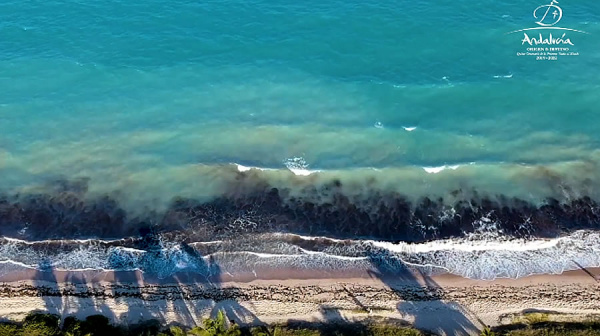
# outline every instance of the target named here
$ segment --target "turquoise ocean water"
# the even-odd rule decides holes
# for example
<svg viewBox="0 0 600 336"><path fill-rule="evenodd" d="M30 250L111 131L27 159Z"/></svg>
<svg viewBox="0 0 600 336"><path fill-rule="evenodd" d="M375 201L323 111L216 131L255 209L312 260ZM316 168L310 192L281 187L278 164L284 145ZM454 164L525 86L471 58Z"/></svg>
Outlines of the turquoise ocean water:
<svg viewBox="0 0 600 336"><path fill-rule="evenodd" d="M21 206L30 195L53 194L57 181L85 181L80 203L111 197L127 219L116 226L151 213L161 217L177 197L203 202L276 188L287 191L284 198L305 197L317 204L326 202L321 195L306 196L306 191L341 182L342 193L358 199L373 192L400 194L410 202L440 197L450 210L458 197L516 197L537 207L550 197L564 203L587 196L596 201L600 195L600 2L589 0L561 0L563 15L560 26L587 32L565 31L579 54L546 61L516 54L525 50L522 33L506 33L536 26L533 10L547 2L533 1L292 1L274 0L243 1L155 0L125 1L6 1L0 2L0 187L5 204ZM543 272L557 272L572 266L561 264L539 268L509 265L499 270L462 272L474 258L489 265L489 259L469 255L461 266L452 266L437 253L437 264L465 276L522 276L530 268ZM5 206L0 225L4 236L27 240L37 238L31 223L49 221L49 217L14 217ZM512 237L506 230L480 227L481 219L470 231L406 240L458 239L467 234L482 234L480 241L503 241ZM572 253L589 265L600 264L600 249L594 231L576 232L586 247ZM108 267L97 258L93 263L56 264L63 268ZM3 260L15 260L14 243L5 243ZM512 247L491 249L494 258L506 258ZM326 235L328 231L274 230L292 233ZM40 258L37 253L18 261L27 265ZM106 233L90 235L115 238L131 234ZM376 240L399 240L382 231ZM43 238L61 238L62 233L44 232ZM561 240L559 233L538 234L534 235ZM597 223L589 221L575 228L592 229ZM261 251L293 253L264 247ZM556 249L548 253L547 260L555 258ZM338 246L327 253L359 253L341 252ZM356 239L373 235L362 232Z"/></svg>

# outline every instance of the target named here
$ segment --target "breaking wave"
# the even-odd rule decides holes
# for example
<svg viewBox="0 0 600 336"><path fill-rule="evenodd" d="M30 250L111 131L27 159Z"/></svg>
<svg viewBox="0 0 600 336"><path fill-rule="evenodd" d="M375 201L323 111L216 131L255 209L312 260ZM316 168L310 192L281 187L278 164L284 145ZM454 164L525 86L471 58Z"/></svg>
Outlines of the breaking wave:
<svg viewBox="0 0 600 336"><path fill-rule="evenodd" d="M340 178L338 174L310 169L301 157L285 161L289 172L232 165L234 171L220 194L206 198L174 197L166 208L147 206L133 211L122 203L118 194L95 194L88 191L88 180L64 180L24 192L0 195L0 260L6 270L9 265L46 270L138 270L164 277L180 272L191 272L211 276L225 272L233 274L266 269L364 270L395 274L408 267L431 273L446 272L476 279L512 278L541 273L558 273L578 267L600 266L600 211L594 195L567 183L568 179L546 169L538 171L555 183L545 197L523 198L465 187L441 193L431 192L418 197L388 186L373 176L386 176L388 172L371 170ZM461 170L451 166L443 166L449 169L421 172L435 181Z"/></svg>
<svg viewBox="0 0 600 336"><path fill-rule="evenodd" d="M519 239L499 241L469 237L421 243L396 243L368 240L341 240L322 237L307 237L282 233L244 236L234 240L189 243L168 241L161 235L142 238L113 241L91 240L57 240L33 242L5 238L0 241L0 263L17 265L42 270L138 270L163 277L167 277L179 272L192 272L208 276L213 276L222 273L248 273L260 269L302 269L332 271L337 270L349 270L374 271L393 274L409 267L418 268L425 272L433 273L446 272L473 279L517 278L529 275L546 273L557 274L580 267L600 267L600 233L586 231L577 231L570 235L553 239Z"/></svg>

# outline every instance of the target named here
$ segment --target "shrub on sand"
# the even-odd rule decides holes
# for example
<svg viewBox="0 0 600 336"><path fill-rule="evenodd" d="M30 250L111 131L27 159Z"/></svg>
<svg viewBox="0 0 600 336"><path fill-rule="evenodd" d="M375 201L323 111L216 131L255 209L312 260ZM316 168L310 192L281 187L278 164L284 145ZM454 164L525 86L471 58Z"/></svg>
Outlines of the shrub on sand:
<svg viewBox="0 0 600 336"><path fill-rule="evenodd" d="M201 336L241 336L242 334L241 330L237 324L232 324L227 328L227 323L225 315L222 311L219 311L215 319L206 319L203 323L203 327L196 327L191 330L187 333L188 335Z"/></svg>
<svg viewBox="0 0 600 336"><path fill-rule="evenodd" d="M20 335L20 326L10 323L3 323L1 324L0 325L0 336L11 336Z"/></svg>
<svg viewBox="0 0 600 336"><path fill-rule="evenodd" d="M489 327L486 327L486 329L485 327L483 331L482 329L481 336L496 336L496 334L492 331L491 330Z"/></svg>
<svg viewBox="0 0 600 336"><path fill-rule="evenodd" d="M543 313L528 313L530 314L526 314L523 318L523 321L527 324L533 325L531 324L541 323L549 321L549 314Z"/></svg>
<svg viewBox="0 0 600 336"><path fill-rule="evenodd" d="M181 329L182 328L175 326L173 326L169 328L169 332L171 336L186 336L186 332Z"/></svg>
<svg viewBox="0 0 600 336"><path fill-rule="evenodd" d="M23 323L22 334L29 336L57 336L61 335L61 331L59 328L59 324L60 320L59 316L51 314L43 314L35 313L27 316Z"/></svg>

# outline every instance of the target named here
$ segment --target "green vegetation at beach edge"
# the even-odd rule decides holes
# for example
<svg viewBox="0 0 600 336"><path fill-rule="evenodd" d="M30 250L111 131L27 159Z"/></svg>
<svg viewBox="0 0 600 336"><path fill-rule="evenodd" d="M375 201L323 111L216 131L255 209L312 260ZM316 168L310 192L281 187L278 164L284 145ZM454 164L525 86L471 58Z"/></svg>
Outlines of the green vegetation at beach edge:
<svg viewBox="0 0 600 336"><path fill-rule="evenodd" d="M118 336L341 336L345 335L358 336L404 336L435 335L430 333L403 326L391 324L331 323L310 324L297 323L293 324L253 327L241 327L234 323L227 321L224 313L220 312L215 318L204 320L202 326L191 328L184 328L177 326L164 326L155 321L150 321L140 324L126 327L112 325L107 317L99 315L89 316L84 320L79 320L73 317L68 317L61 322L59 316L41 313L33 313L29 315L21 322L0 322L0 336L99 336L103 335ZM591 336L600 336L600 322L595 320L587 322L553 322L542 320L524 324L522 320L515 323L481 331L482 336Z"/></svg>
<svg viewBox="0 0 600 336"><path fill-rule="evenodd" d="M59 317L51 314L37 313L30 314L21 322L0 322L0 336L102 336L106 335L115 336L319 336L323 335L392 336L418 336L427 334L411 328L384 324L378 325L351 323L333 324L335 323L302 325L302 322L295 325L281 325L250 327L241 327L227 320L223 313L219 312L215 319L205 319L201 325L190 329L177 326L164 326L155 321L149 321L136 325L131 325L127 327L112 325L107 317L100 315L89 316L84 320L79 320L73 317L68 317L61 322Z"/></svg>
<svg viewBox="0 0 600 336"><path fill-rule="evenodd" d="M481 332L481 336L600 336L600 319L597 317L590 317L584 320L576 320L570 319L554 320L561 314L554 316L548 313L528 313L524 314L518 314L512 318L512 323L498 326L491 329L487 328Z"/></svg>

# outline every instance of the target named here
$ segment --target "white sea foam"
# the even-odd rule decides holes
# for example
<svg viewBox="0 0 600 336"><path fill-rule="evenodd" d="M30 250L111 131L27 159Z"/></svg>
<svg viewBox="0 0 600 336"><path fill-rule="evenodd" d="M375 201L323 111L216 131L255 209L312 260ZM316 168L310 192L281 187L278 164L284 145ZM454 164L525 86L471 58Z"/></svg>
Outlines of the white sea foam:
<svg viewBox="0 0 600 336"><path fill-rule="evenodd" d="M296 175L299 176L307 176L320 171L318 170L312 170L300 169L296 169L290 168L290 171Z"/></svg>
<svg viewBox="0 0 600 336"><path fill-rule="evenodd" d="M295 234L287 233L272 233L274 234L269 234L275 237L286 237L284 236L300 238L304 240L317 240L321 239L326 240L333 242L348 242L353 240L345 240L332 238L324 236L307 236Z"/></svg>
<svg viewBox="0 0 600 336"><path fill-rule="evenodd" d="M462 240L452 243L433 244L428 246L414 247L403 252L398 252L404 262L441 267L454 274L470 278L484 279L507 278L516 278L534 274L555 274L580 267L575 262L584 267L595 267L600 266L600 234L593 232L580 231L571 235L551 240L536 240L528 242L520 241L509 241L501 243L489 242L477 242ZM391 246L385 246L386 250Z"/></svg>
<svg viewBox="0 0 600 336"><path fill-rule="evenodd" d="M320 171L318 170L309 170L308 168L309 166L303 157L293 157L293 158L287 159L284 162L285 166L293 173L298 176L307 176Z"/></svg>
<svg viewBox="0 0 600 336"><path fill-rule="evenodd" d="M215 241L197 242L190 243L189 245L212 245L221 244L225 241L221 240L215 240Z"/></svg>
<svg viewBox="0 0 600 336"><path fill-rule="evenodd" d="M9 242L32 245L34 244L57 243L55 242L72 243L76 243L83 244L99 242L106 243L113 243L123 241L126 239L66 239L50 239L31 241L24 240L16 238L2 236L0 239L3 239Z"/></svg>
<svg viewBox="0 0 600 336"><path fill-rule="evenodd" d="M234 163L232 164L235 165L237 167L238 171L243 172L249 171L253 169L259 170L262 171L271 171L276 169L271 168L267 168L251 166L244 166L240 164Z"/></svg>
<svg viewBox="0 0 600 336"><path fill-rule="evenodd" d="M311 251L303 249L300 249L305 253L311 255L316 255L323 256L336 259L343 260L355 261L358 260L366 260L369 258L367 257L349 257L345 256L333 255L323 252Z"/></svg>
<svg viewBox="0 0 600 336"><path fill-rule="evenodd" d="M403 129L409 132L411 132L417 129L417 127L415 126L407 127L403 126Z"/></svg>
<svg viewBox="0 0 600 336"><path fill-rule="evenodd" d="M435 167L422 167L427 173L434 174L442 172L444 170L448 169L455 170L459 168L461 166L459 165L453 165L451 166L445 165L441 166Z"/></svg>
<svg viewBox="0 0 600 336"><path fill-rule="evenodd" d="M386 252L382 255L399 258L404 264L439 269L455 274L470 278L482 279L509 278L516 278L534 274L555 274L580 267L575 262L584 267L595 267L600 266L600 233L585 231L578 231L570 235L553 239L507 239L495 229L493 221L485 221L483 216L476 233L463 238L442 240L424 243L402 243L396 244L388 242L370 241L355 242L359 245L348 245L350 241L327 250L327 255L320 255L328 258L332 254L354 251L360 253L360 246L372 246ZM371 254L378 255L375 249Z"/></svg>
<svg viewBox="0 0 600 336"><path fill-rule="evenodd" d="M237 167L240 172L243 172L248 171L252 169L252 167L248 167L237 164Z"/></svg>
<svg viewBox="0 0 600 336"><path fill-rule="evenodd" d="M302 258L308 255L312 255L321 256L327 258L331 258L341 260L353 261L362 260L367 260L367 257L351 257L335 255L328 254L323 252L309 251L301 249L305 254L284 254L266 253L252 252L246 251L232 252L228 252L229 255L244 254L256 256L262 258Z"/></svg>
<svg viewBox="0 0 600 336"><path fill-rule="evenodd" d="M556 239L548 239L532 240L528 241L523 239L517 239L506 241L487 241L483 240L479 241L453 239L422 243L413 244L409 243L401 243L395 244L387 242L372 241L374 246L380 247L396 253L426 253L447 250L451 250L467 252L486 251L529 251L555 247L562 238Z"/></svg>
<svg viewBox="0 0 600 336"><path fill-rule="evenodd" d="M476 224L475 232L463 238L449 239L420 243L394 243L369 240L345 240L280 233L262 235L251 241L221 241L190 243L190 245L223 243L225 247L207 255L188 254L177 242L161 242L157 249L147 250L125 247L87 244L54 253L45 249L32 248L31 243L16 239L4 239L0 246L0 264L12 264L20 267L63 270L139 270L165 276L181 271L189 271L207 274L215 271L211 269L216 261L222 272L234 272L259 267L294 267L327 269L368 268L379 267L376 263L387 260L395 261L408 265L424 267L428 269L442 269L448 272L470 278L491 279L506 277L513 278L542 273L558 273L579 267L575 262L585 267L600 266L600 233L589 231L578 231L563 237L551 239L509 239L502 234L492 220L485 215ZM321 240L317 250L310 250L294 242L299 239L312 241Z"/></svg>
<svg viewBox="0 0 600 336"><path fill-rule="evenodd" d="M35 266L26 264L26 263L10 260L2 260L1 259L0 264L9 264L14 265L25 268L35 269L37 267Z"/></svg>

